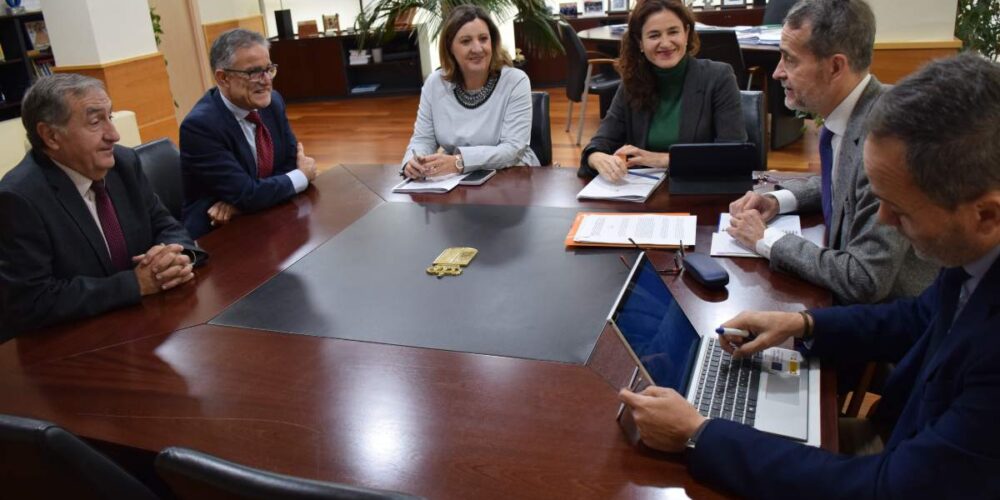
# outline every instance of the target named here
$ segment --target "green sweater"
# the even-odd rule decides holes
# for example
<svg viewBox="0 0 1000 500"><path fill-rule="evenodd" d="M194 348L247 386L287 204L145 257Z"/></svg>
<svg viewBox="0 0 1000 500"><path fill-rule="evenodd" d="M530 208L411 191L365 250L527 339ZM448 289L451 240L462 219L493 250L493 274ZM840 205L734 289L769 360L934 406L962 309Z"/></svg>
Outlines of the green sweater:
<svg viewBox="0 0 1000 500"><path fill-rule="evenodd" d="M684 57L677 66L667 69L653 68L654 74L657 80L657 88L659 96L659 101L651 121L647 138L647 150L658 152L667 152L670 146L678 142L679 136L681 109L681 97L688 64L688 57Z"/></svg>

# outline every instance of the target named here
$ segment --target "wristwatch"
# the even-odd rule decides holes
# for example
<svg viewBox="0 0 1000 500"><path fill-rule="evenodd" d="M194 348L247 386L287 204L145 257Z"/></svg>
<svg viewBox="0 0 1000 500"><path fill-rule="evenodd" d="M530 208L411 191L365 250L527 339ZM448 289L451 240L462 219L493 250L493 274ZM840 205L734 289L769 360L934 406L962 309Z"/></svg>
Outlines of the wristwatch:
<svg viewBox="0 0 1000 500"><path fill-rule="evenodd" d="M693 450L696 446L697 441L700 436L703 432L710 419L707 417L687 441L685 444L687 450Z"/></svg>
<svg viewBox="0 0 1000 500"><path fill-rule="evenodd" d="M464 171L464 163L461 154L457 154L456 157L456 161L455 165L457 169L459 174L463 173Z"/></svg>

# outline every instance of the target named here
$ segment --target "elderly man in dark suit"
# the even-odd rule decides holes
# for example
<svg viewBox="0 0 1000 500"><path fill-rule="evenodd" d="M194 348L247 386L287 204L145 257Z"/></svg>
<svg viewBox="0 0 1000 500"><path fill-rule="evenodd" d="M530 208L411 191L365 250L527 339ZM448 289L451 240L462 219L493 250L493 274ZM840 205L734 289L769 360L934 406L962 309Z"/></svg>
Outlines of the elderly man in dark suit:
<svg viewBox="0 0 1000 500"><path fill-rule="evenodd" d="M315 161L304 154L303 146L297 142L286 117L284 101L271 85L278 69L269 58L269 42L258 33L242 29L224 32L211 46L211 63L217 85L206 93L182 122L180 134L180 147L185 199L182 215L185 226L196 239L216 226L225 223L237 214L255 212L275 205L306 189L316 175Z"/></svg>
<svg viewBox="0 0 1000 500"><path fill-rule="evenodd" d="M672 389L653 387L638 395L623 389L620 397L630 406L644 443L670 452L689 448L688 463L694 477L746 498L1000 498L1000 426L1000 334L1000 128L1000 65L970 53L930 64L884 95L869 116L870 132L864 146L866 171L879 204L878 220L906 238L920 254L944 266L933 285L919 296L884 304L843 306L804 312L744 312L723 326L751 331L750 340L728 335L722 337L721 345L739 358L795 338L801 348L828 360L876 360L898 362L875 414L869 421L852 422L849 440L841 430L841 452L853 456L835 455L719 418L707 419Z"/></svg>
<svg viewBox="0 0 1000 500"><path fill-rule="evenodd" d="M870 110L887 88L869 73L875 34L875 18L869 6L862 0L803 0L793 7L785 20L780 47L782 56L774 76L785 87L785 103L789 108L817 114L825 119L820 135L821 176L802 183L788 183L785 188L766 195L749 193L731 205L732 225L728 232L744 244L770 260L771 268L791 273L831 290L838 303L874 303L890 298L917 295L932 281L936 267L918 258L907 241L893 230L876 222L878 204L862 166L862 145L866 133L864 122ZM778 214L778 213L823 211L827 231L825 249L799 236L785 234L764 224Z"/></svg>
<svg viewBox="0 0 1000 500"><path fill-rule="evenodd" d="M192 280L194 263L206 257L161 203L144 176L135 151L114 145L120 138L111 121L111 102L100 81L75 74L59 74L42 78L26 93L22 106L22 119L32 148L22 161L0 181L0 330L0 341L21 331L96 314L140 302L140 297L165 291Z"/></svg>

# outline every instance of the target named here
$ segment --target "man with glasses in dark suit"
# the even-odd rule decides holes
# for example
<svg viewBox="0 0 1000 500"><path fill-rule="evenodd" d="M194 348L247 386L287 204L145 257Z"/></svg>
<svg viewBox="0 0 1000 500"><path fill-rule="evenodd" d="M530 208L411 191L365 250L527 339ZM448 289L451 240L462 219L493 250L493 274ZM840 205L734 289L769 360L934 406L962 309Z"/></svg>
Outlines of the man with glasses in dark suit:
<svg viewBox="0 0 1000 500"><path fill-rule="evenodd" d="M272 84L278 68L269 58L269 42L258 33L243 29L235 29L223 33L212 45L210 56L217 86L206 93L183 121L180 132L180 146L185 198L182 216L186 227L196 239L240 213L255 212L275 205L306 189L317 173L314 159L305 155L301 143L297 142L286 117L284 102Z"/></svg>

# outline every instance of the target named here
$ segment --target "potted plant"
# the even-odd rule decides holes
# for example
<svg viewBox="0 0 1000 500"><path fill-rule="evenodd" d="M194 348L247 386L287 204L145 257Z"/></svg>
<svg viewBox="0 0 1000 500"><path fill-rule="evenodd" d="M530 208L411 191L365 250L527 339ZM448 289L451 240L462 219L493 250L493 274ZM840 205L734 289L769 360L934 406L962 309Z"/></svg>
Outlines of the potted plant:
<svg viewBox="0 0 1000 500"><path fill-rule="evenodd" d="M432 39L438 36L442 27L442 22L447 15L451 7L464 4L477 5L492 13L502 22L512 19L523 25L524 41L523 52L544 55L560 54L564 52L561 41L553 24L558 18L552 14L543 0L373 0L359 15L355 25L359 30L358 47L380 46L392 38L395 33L394 27L398 20L412 19L414 9L422 13Z"/></svg>
<svg viewBox="0 0 1000 500"><path fill-rule="evenodd" d="M963 49L976 51L991 60L995 60L1000 53L1000 0L959 0L956 21L956 36L963 41Z"/></svg>

